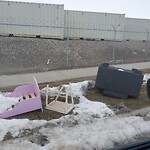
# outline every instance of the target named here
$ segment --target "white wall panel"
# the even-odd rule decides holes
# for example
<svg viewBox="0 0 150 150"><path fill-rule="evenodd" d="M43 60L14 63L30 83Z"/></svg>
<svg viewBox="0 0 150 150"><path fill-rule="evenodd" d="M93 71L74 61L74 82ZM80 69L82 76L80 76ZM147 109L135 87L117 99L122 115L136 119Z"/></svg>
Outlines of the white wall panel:
<svg viewBox="0 0 150 150"><path fill-rule="evenodd" d="M6 34L25 35L37 35L46 36L50 37L63 38L64 32L64 6L62 5L41 4L34 3L16 2L4 1L0 1L0 33L2 34Z"/></svg>
<svg viewBox="0 0 150 150"><path fill-rule="evenodd" d="M148 40L148 34L150 33L148 33L150 30L149 21L150 23L149 19L141 19L129 18L125 18L125 22L124 35L124 40Z"/></svg>
<svg viewBox="0 0 150 150"><path fill-rule="evenodd" d="M125 15L124 14L120 14L102 13L93 12L75 11L65 10L65 37L69 36L69 38L87 38L92 39L90 38L97 39L106 39L110 40L114 39L114 26L117 31L116 38L116 40L122 40L123 36L123 32L121 32L124 28Z"/></svg>

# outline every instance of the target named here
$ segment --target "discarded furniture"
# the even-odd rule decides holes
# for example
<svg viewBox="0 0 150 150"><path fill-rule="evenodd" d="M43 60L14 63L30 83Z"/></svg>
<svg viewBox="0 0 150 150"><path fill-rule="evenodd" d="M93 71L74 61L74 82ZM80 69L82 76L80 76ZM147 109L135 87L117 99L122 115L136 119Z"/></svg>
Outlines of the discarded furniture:
<svg viewBox="0 0 150 150"><path fill-rule="evenodd" d="M46 109L58 112L65 114L68 114L74 107L74 103L71 87L71 83L69 83L69 84L64 90L64 87L62 86L58 93L58 94L55 99L51 102L49 104L49 94L48 90L49 86L47 84L46 99ZM69 104L69 97L71 98L71 102ZM64 100L64 102L59 100L62 99Z"/></svg>
<svg viewBox="0 0 150 150"><path fill-rule="evenodd" d="M41 100L40 92L39 91L39 87L35 78L34 79L33 83L25 85L19 86L10 94L6 96L11 97L20 97L19 103L17 103L17 105L11 107L13 108L9 108L9 110L4 111L6 112L0 113L0 118L6 118L14 116L25 113L39 109L41 109L42 112L43 110Z"/></svg>
<svg viewBox="0 0 150 150"><path fill-rule="evenodd" d="M128 96L137 97L139 96L140 91L143 81L143 76L141 72L142 71L136 70L138 69L127 70L120 68L112 67L108 65L110 64L104 63L99 67L96 79L96 82L95 87L103 91L103 95L114 97L122 98L126 99Z"/></svg>

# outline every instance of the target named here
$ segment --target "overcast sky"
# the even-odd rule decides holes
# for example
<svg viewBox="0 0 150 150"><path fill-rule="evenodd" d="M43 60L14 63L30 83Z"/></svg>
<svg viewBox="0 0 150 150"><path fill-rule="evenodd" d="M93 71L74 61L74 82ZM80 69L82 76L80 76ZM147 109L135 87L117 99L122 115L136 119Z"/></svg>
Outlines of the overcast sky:
<svg viewBox="0 0 150 150"><path fill-rule="evenodd" d="M125 17L136 18L141 18L150 19L150 0L14 0L16 1L33 2L43 3L58 4L64 4L64 8L67 10L80 10L85 11L102 12L117 13L124 14L127 16Z"/></svg>

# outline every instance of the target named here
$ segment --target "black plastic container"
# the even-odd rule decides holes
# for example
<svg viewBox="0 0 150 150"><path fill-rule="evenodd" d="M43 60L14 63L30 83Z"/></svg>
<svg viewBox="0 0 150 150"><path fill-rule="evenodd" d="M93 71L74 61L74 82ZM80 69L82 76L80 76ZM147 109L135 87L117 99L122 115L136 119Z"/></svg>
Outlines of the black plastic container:
<svg viewBox="0 0 150 150"><path fill-rule="evenodd" d="M108 96L122 98L126 99L128 96L137 97L139 96L140 91L143 81L143 77L142 72L136 69L128 70L127 70L120 68L112 67L108 65L110 64L104 63L99 67L96 79L96 82L95 87L101 89L103 93L103 95L107 95Z"/></svg>
<svg viewBox="0 0 150 150"><path fill-rule="evenodd" d="M149 78L146 85L147 89L147 93L149 100L150 98L150 80Z"/></svg>

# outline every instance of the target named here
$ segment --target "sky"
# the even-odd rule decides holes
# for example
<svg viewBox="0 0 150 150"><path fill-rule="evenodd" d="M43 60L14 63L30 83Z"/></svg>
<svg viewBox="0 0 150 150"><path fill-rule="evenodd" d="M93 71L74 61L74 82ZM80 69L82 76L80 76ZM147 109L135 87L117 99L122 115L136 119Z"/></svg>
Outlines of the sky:
<svg viewBox="0 0 150 150"><path fill-rule="evenodd" d="M10 0L12 1L16 1L33 2L43 3L56 4L64 4L65 11L66 10L73 10L99 12L114 13L125 14L126 17L135 18L139 18L150 19L150 0Z"/></svg>

